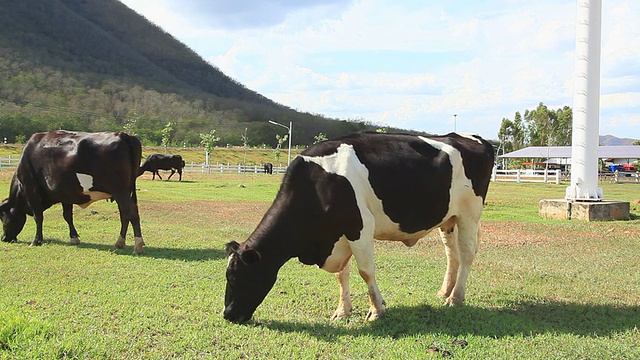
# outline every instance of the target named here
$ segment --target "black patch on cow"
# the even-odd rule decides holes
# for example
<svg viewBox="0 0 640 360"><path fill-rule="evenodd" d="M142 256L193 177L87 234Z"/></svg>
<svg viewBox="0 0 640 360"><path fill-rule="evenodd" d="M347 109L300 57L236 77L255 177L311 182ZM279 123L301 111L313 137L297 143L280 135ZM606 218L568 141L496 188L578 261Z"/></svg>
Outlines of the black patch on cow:
<svg viewBox="0 0 640 360"><path fill-rule="evenodd" d="M432 228L442 221L447 212L450 198L449 190L451 185L452 169L448 154L433 147L416 136L400 134L386 134L378 136L372 133L366 133L348 136L324 143L321 147L309 149L302 154L310 156L321 156L335 153L338 146L345 143L353 146L358 158L369 171L369 181L376 195L382 202L384 211L391 220L399 224L400 230L407 233L413 233Z"/></svg>
<svg viewBox="0 0 640 360"><path fill-rule="evenodd" d="M359 239L363 224L353 189L347 178L327 172L315 163L309 163L300 158L294 158L274 202L248 241L252 244L252 239L259 239L255 245L261 253L289 254L290 257L297 257L305 264L316 264L321 267L332 251L335 243L344 235L351 240Z"/></svg>

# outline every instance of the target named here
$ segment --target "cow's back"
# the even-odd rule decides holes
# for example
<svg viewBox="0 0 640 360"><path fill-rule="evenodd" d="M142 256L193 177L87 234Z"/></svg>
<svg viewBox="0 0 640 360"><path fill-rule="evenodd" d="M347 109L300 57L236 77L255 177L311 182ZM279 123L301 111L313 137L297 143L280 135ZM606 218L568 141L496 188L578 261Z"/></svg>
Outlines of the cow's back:
<svg viewBox="0 0 640 360"><path fill-rule="evenodd" d="M73 132L59 130L32 135L23 151L18 168L17 175L26 186L36 186L42 193L47 193L52 203L64 201L66 196L79 185L78 174L91 176L92 190L99 191L115 195L128 194L135 191L135 182L139 165L141 160L142 149L140 141L135 137L122 132L107 132L95 133Z"/></svg>
<svg viewBox="0 0 640 360"><path fill-rule="evenodd" d="M462 201L461 197L474 195L485 200L493 162L493 150L490 144L478 137L453 134L429 137L401 134L362 133L320 143L302 152L301 156L309 161L319 164L325 171L345 176L353 186L356 196L362 198L360 207L367 206L376 217L378 237L393 239L402 238L392 223L397 224L402 233L411 234L427 231L441 224Z"/></svg>

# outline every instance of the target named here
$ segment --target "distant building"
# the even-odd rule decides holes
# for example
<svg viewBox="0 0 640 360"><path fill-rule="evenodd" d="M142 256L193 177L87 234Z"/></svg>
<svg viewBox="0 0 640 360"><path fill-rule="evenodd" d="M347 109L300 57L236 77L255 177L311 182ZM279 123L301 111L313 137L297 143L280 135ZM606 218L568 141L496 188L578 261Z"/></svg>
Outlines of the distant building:
<svg viewBox="0 0 640 360"><path fill-rule="evenodd" d="M498 159L504 159L515 158L524 159L523 164L533 167L546 167L548 161L549 168L555 168L565 170L570 167L572 146L532 146L505 154L498 155ZM602 164L608 168L608 164L630 164L636 162L640 159L640 146L634 145L626 145L624 146L599 146L598 153L598 157L602 160Z"/></svg>

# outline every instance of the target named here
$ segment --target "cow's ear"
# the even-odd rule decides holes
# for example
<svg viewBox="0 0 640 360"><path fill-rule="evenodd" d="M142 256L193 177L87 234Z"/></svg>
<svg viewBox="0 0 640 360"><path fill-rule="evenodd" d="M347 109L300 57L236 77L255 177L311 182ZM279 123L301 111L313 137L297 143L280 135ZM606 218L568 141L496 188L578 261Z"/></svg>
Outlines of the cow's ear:
<svg viewBox="0 0 640 360"><path fill-rule="evenodd" d="M253 249L248 248L240 253L240 258L243 262L247 264L251 264L259 262L261 258L261 256L259 252Z"/></svg>
<svg viewBox="0 0 640 360"><path fill-rule="evenodd" d="M9 204L8 198L1 203L0 204L0 212L5 213L9 213L11 209L11 207Z"/></svg>
<svg viewBox="0 0 640 360"><path fill-rule="evenodd" d="M239 247L239 243L235 242L237 241L233 241L228 243L225 245L225 252L227 256L231 255L232 253L236 253Z"/></svg>

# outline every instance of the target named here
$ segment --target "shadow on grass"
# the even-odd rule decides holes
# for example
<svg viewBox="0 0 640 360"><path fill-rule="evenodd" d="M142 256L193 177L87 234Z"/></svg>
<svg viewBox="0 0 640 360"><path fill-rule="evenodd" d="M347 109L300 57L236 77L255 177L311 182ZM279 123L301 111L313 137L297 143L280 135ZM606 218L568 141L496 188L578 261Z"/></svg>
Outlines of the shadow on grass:
<svg viewBox="0 0 640 360"><path fill-rule="evenodd" d="M163 247L144 246L144 253L136 256L173 260L192 261L201 261L222 259L227 257L225 253L224 249L212 249L214 248L199 249L161 248ZM133 255L133 243L127 245L122 249L115 250L113 245L88 243L86 241L76 245L71 244L67 241L62 241L58 239L46 239L44 242L59 245L76 247L79 249L93 249L102 251L106 251L121 255Z"/></svg>
<svg viewBox="0 0 640 360"><path fill-rule="evenodd" d="M453 308L443 306L436 308L427 306L405 307L389 307L385 316L372 323L365 323L365 319L354 319L363 322L362 326L355 328L347 326L342 320L329 324L295 323L287 322L262 322L255 325L285 332L303 332L326 341L331 341L340 336L367 336L399 338L421 334L445 334L455 337L469 334L499 339L510 336L527 336L552 333L569 334L586 337L610 336L616 333L640 327L640 306L624 306L618 307L603 305L588 305L554 302L541 303L523 302L507 308L499 309L489 309L466 306Z"/></svg>

